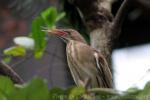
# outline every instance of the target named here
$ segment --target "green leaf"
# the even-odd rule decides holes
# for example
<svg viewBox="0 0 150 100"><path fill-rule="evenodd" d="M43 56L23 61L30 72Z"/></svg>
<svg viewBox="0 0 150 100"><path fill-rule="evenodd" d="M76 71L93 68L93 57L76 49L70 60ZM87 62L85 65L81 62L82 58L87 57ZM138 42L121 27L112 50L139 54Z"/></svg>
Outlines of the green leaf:
<svg viewBox="0 0 150 100"><path fill-rule="evenodd" d="M106 99L109 100L138 100L137 97L138 94L141 93L141 92L142 91L137 88L129 88L129 89L123 92L119 95L114 96L116 95L112 96L110 96L110 97Z"/></svg>
<svg viewBox="0 0 150 100"><path fill-rule="evenodd" d="M44 51L43 50L39 51L41 50L37 51L35 51L34 57L38 59L40 59L43 55Z"/></svg>
<svg viewBox="0 0 150 100"><path fill-rule="evenodd" d="M0 76L0 96L2 96L2 95L7 97L7 96L13 92L14 90L15 89L13 84L11 80L7 77Z"/></svg>
<svg viewBox="0 0 150 100"><path fill-rule="evenodd" d="M49 92L48 88L43 80L39 78L36 78L34 79L30 82L21 88L16 91L10 96L8 100L49 100Z"/></svg>
<svg viewBox="0 0 150 100"><path fill-rule="evenodd" d="M38 58L42 57L42 53L41 52L44 52L46 45L46 41L45 37L46 37L44 32L41 31L41 26L45 25L44 24L44 22L41 17L37 17L37 19L36 17L32 23L32 33L31 34L33 35L31 35L35 42L35 46L34 51L35 49L35 54L36 56L34 57ZM40 52L40 55L39 53Z"/></svg>
<svg viewBox="0 0 150 100"><path fill-rule="evenodd" d="M145 86L143 90L138 96L138 100L150 100L150 82L148 82Z"/></svg>
<svg viewBox="0 0 150 100"><path fill-rule="evenodd" d="M4 94L0 91L0 100L7 100Z"/></svg>
<svg viewBox="0 0 150 100"><path fill-rule="evenodd" d="M25 48L20 46L13 46L15 47L11 47L9 48L4 50L4 54L8 56L25 56L26 52Z"/></svg>
<svg viewBox="0 0 150 100"><path fill-rule="evenodd" d="M119 93L115 93L116 90L111 89L95 88L88 90L88 93L84 87L72 87L65 89L57 88L53 88L49 90L43 79L39 78L35 78L30 81L30 82L23 85L14 85L10 79L8 77L0 76L0 100L93 100L91 99L98 100L150 100L150 82L146 84L143 90L142 90L135 88L131 88L126 91L123 92L118 94Z"/></svg>
<svg viewBox="0 0 150 100"><path fill-rule="evenodd" d="M29 99L27 100L48 100L49 98L49 92L48 88L43 80L39 78L36 78L32 80L25 89L27 90L27 95Z"/></svg>
<svg viewBox="0 0 150 100"><path fill-rule="evenodd" d="M58 21L62 19L66 14L67 13L63 12L59 14L58 14L56 18L56 21Z"/></svg>
<svg viewBox="0 0 150 100"><path fill-rule="evenodd" d="M73 88L70 92L69 96L69 100L79 100L83 97L83 93L84 95L86 91L85 88L81 87L77 87Z"/></svg>
<svg viewBox="0 0 150 100"><path fill-rule="evenodd" d="M116 96L121 96L119 95L119 91L116 90L115 89L111 89L111 88L91 88L91 89L87 90L92 93L95 93L95 96L96 96L96 100L107 100L108 99L109 100L109 98L114 97L116 98ZM116 99L112 99L112 100L116 100ZM110 99L111 100L111 99Z"/></svg>
<svg viewBox="0 0 150 100"><path fill-rule="evenodd" d="M50 96L50 100L67 100L68 96L65 90L64 90L60 88L52 88L49 93Z"/></svg>
<svg viewBox="0 0 150 100"><path fill-rule="evenodd" d="M57 11L55 7L51 7L41 13L41 15L44 21L49 28L51 28L55 26L57 14Z"/></svg>
<svg viewBox="0 0 150 100"><path fill-rule="evenodd" d="M6 63L8 63L13 59L9 56L7 57L5 57L1 60L4 61Z"/></svg>

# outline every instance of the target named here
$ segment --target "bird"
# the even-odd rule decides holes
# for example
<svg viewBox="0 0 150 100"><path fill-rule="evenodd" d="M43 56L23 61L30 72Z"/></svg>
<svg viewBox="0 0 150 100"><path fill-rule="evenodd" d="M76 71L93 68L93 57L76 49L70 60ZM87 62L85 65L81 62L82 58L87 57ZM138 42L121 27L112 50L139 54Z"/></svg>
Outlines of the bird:
<svg viewBox="0 0 150 100"><path fill-rule="evenodd" d="M111 88L113 87L112 74L105 58L102 53L88 45L85 40L78 31L77 31L73 29L59 29L57 28L53 29L48 29L43 29L43 31L44 31L51 35L55 35L57 37L61 38L66 44L66 53L68 65L69 68L74 81L77 86L83 86L87 88Z"/></svg>

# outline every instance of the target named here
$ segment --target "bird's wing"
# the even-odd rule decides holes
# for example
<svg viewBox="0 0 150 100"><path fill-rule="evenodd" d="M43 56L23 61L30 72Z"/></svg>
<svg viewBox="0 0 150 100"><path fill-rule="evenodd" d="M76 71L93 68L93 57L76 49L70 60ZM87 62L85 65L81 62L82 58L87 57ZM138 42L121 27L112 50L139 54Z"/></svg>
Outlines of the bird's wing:
<svg viewBox="0 0 150 100"><path fill-rule="evenodd" d="M81 71L80 67L78 67L77 63L76 63L74 58L73 57L71 53L72 52L71 49L70 47L70 49L66 49L67 53L65 54L67 54L67 58L68 66L70 70L71 74L76 85L80 86L83 84L79 82L84 81L83 75L82 77L80 70ZM73 44L71 44L66 45L69 46Z"/></svg>
<svg viewBox="0 0 150 100"><path fill-rule="evenodd" d="M75 84L78 85L78 81L76 80L80 80L79 73L75 68L75 66L73 62L71 61L73 61L71 56L68 54L67 53L67 58L68 66L69 68L74 81L75 81Z"/></svg>
<svg viewBox="0 0 150 100"><path fill-rule="evenodd" d="M113 85L112 80L112 74L106 60L105 59L102 55L97 52L94 52L94 55L97 67L96 65L96 67L98 71L99 75L98 77L97 75L97 80L100 82L98 83L104 87L108 88L112 88Z"/></svg>

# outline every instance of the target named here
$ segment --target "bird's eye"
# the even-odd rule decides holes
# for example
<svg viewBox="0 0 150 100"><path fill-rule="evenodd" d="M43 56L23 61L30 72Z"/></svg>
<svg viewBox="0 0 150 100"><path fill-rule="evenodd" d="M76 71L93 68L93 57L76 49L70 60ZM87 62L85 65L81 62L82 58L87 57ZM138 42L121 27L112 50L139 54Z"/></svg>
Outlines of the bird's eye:
<svg viewBox="0 0 150 100"><path fill-rule="evenodd" d="M71 32L68 32L69 35L71 35Z"/></svg>

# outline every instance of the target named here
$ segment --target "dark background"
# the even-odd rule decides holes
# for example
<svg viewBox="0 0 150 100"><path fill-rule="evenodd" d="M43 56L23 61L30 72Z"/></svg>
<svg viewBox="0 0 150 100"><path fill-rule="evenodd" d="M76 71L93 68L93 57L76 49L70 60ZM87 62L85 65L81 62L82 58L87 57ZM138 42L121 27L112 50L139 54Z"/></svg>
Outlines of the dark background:
<svg viewBox="0 0 150 100"><path fill-rule="evenodd" d="M146 43L150 43L150 12L149 14L150 10L145 7L139 4L133 4L133 7L131 8L129 13L124 22L120 38L119 37L119 42L117 44L117 48L121 48L130 46L141 45ZM116 12L123 0L117 0L119 1L113 4L113 9L112 11L115 16L115 14Z"/></svg>

